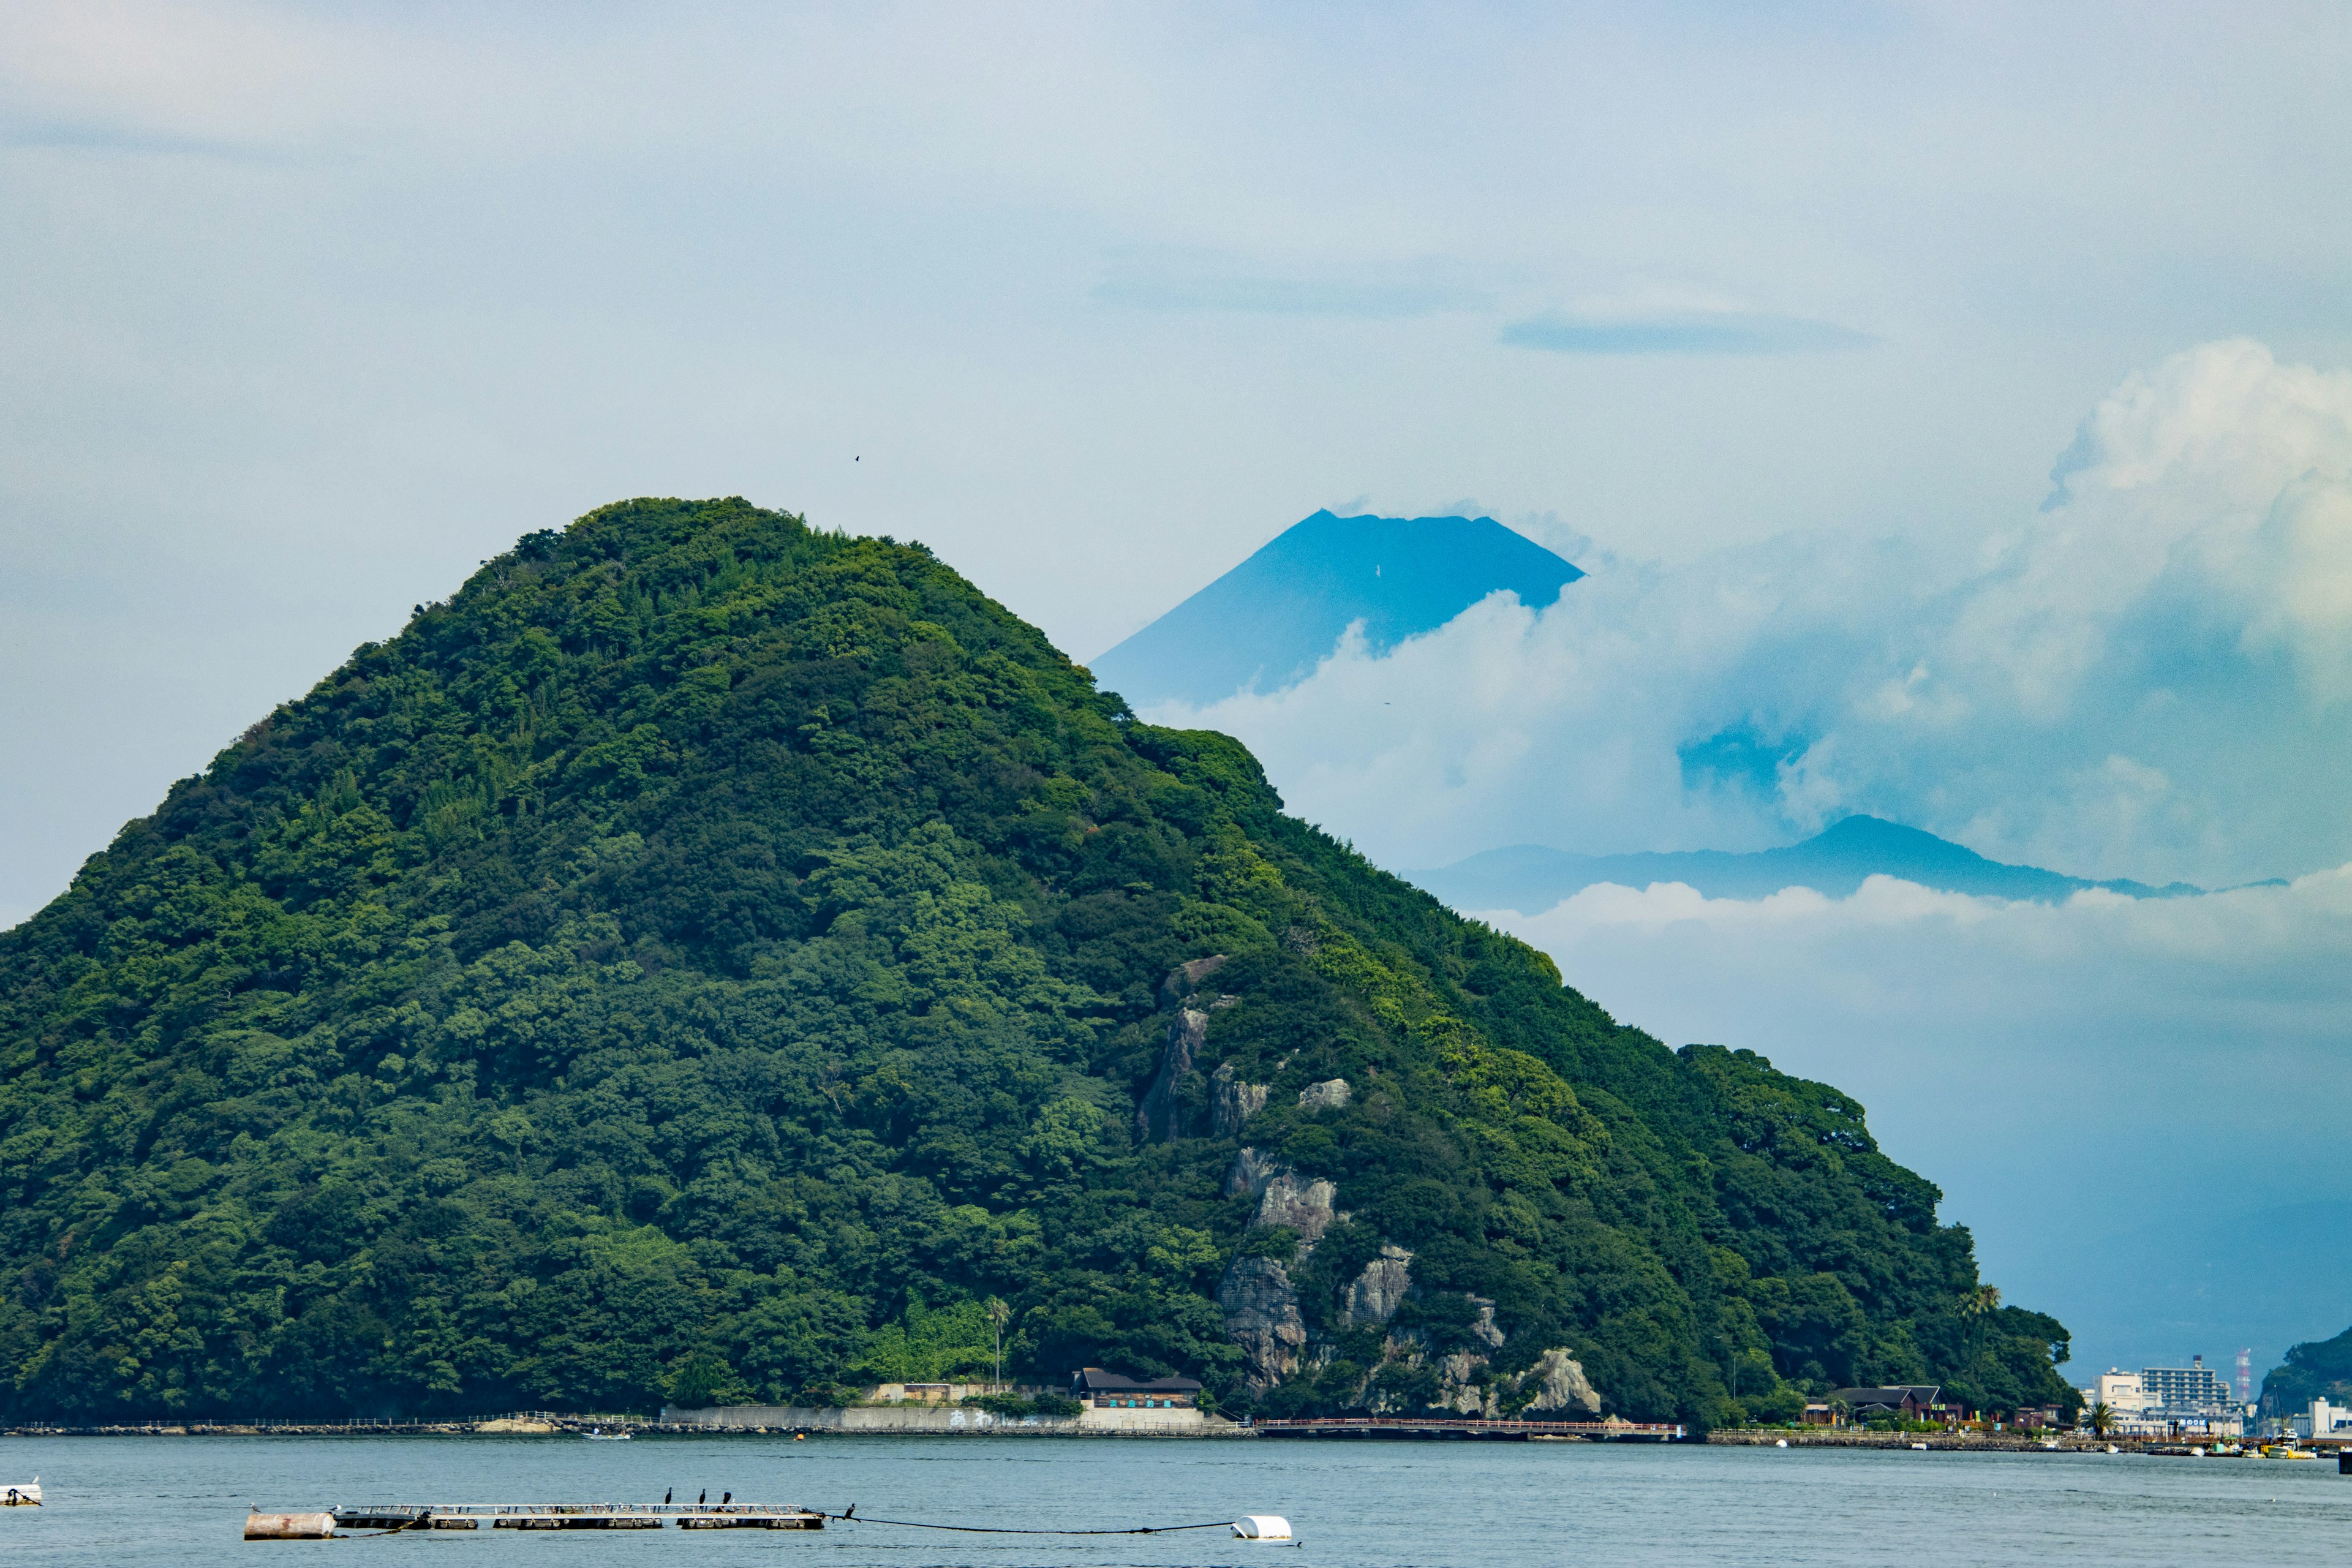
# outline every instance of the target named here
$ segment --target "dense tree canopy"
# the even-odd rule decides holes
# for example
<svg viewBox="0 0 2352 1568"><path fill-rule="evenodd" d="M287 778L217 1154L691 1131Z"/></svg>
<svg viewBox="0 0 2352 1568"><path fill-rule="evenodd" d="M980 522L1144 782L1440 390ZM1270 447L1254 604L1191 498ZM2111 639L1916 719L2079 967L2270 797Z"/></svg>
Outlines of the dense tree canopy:
<svg viewBox="0 0 2352 1568"><path fill-rule="evenodd" d="M2266 1373L2261 1394L2261 1408L2267 1415L2281 1416L2304 1414L2315 1399L2325 1398L2336 1405L2352 1404L2352 1328L2329 1340L2298 1343L2289 1349L2282 1363Z"/></svg>
<svg viewBox="0 0 2352 1568"><path fill-rule="evenodd" d="M0 1413L23 1418L649 1408L665 1400L826 1398L845 1384L983 1370L993 1353L985 1300L1008 1302L1007 1366L1055 1378L1082 1362L1201 1376L1229 1403L1327 1408L1362 1399L1381 1335L1335 1316L1337 1291L1384 1240L1412 1248L1417 1289L1395 1325L1441 1350L1490 1300L1506 1371L1551 1344L1573 1348L1612 1411L1711 1422L1844 1382L1938 1381L1994 1403L2061 1397L2064 1331L2038 1313L1963 1310L1978 1280L1967 1232L1936 1222L1937 1189L1879 1154L1852 1100L1717 1046L1670 1051L1568 989L1544 956L1439 904L1293 818L1232 740L1152 727L919 546L835 536L734 500L626 502L537 534L251 731L88 863L68 891L0 943ZM1161 1065L1171 966L1215 952L1224 1006L1175 1099L1196 1110L1220 1063L1273 1089L1248 1142L1339 1190L1344 1216L1310 1253L1225 1192L1234 1136L1139 1142L1135 1109ZM1250 1248L1289 1257L1326 1356L1273 1393L1249 1394L1213 1294L1222 1271ZM1360 1092L1337 1110L1297 1106L1304 1084L1344 1075Z"/></svg>

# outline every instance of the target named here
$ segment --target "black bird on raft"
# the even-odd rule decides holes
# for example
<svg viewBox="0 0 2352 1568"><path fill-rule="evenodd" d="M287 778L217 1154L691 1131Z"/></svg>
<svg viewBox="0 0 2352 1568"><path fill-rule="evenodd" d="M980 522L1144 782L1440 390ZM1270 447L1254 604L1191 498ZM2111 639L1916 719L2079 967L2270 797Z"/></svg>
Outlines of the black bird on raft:
<svg viewBox="0 0 2352 1568"><path fill-rule="evenodd" d="M665 1497L663 1500L665 1506L670 1505L674 1489L666 1489Z"/></svg>
<svg viewBox="0 0 2352 1568"><path fill-rule="evenodd" d="M698 1495L698 1507L707 1503L707 1489Z"/></svg>
<svg viewBox="0 0 2352 1568"><path fill-rule="evenodd" d="M722 1493L722 1507L731 1503L731 1490Z"/></svg>

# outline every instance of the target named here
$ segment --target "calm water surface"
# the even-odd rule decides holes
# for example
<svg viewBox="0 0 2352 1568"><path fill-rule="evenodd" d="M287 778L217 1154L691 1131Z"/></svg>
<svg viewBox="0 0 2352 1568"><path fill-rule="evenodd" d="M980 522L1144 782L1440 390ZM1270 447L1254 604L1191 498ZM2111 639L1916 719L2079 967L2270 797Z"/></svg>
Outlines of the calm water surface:
<svg viewBox="0 0 2352 1568"><path fill-rule="evenodd" d="M833 1436L801 1442L749 1436L596 1443L567 1438L0 1438L0 1483L39 1475L48 1505L0 1511L0 1558L13 1564L245 1563L326 1551L452 1568L803 1561L813 1567L1140 1568L1317 1561L1379 1568L1549 1568L1554 1564L2005 1564L2342 1563L2352 1560L2352 1480L2328 1464L2042 1454L2008 1455L1627 1446ZM1026 1527L1095 1528L1229 1519L1247 1511L1286 1514L1305 1543L1298 1555L1204 1531L1174 1536L1055 1540L956 1535L872 1525L836 1526L823 1532L405 1533L370 1543L243 1543L247 1505L286 1510L361 1502L657 1500L669 1487L686 1500L700 1491L890 1518Z"/></svg>

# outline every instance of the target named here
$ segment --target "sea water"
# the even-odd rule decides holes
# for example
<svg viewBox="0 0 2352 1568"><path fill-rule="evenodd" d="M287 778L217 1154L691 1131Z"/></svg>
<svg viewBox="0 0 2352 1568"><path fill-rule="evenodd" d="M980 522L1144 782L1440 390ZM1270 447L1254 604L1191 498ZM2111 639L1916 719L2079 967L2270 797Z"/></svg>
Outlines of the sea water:
<svg viewBox="0 0 2352 1568"><path fill-rule="evenodd" d="M16 1437L0 1439L0 1483L39 1476L47 1506L0 1510L0 1562L50 1564L247 1564L351 1547L241 1541L247 1510L310 1510L364 1503L657 1501L664 1496L801 1505L866 1518L1022 1529L1097 1530L1226 1521L1249 1512L1287 1516L1303 1548L1239 1542L1222 1528L1159 1535L1042 1536L961 1534L859 1521L813 1532L404 1532L366 1546L370 1560L470 1568L806 1562L811 1567L1142 1568L1318 1561L1378 1568L1549 1568L1556 1564L1844 1564L2342 1563L2352 1557L2352 1479L2329 1464L2046 1453L2001 1454L1666 1446L1256 1439L749 1436L593 1442L574 1437Z"/></svg>

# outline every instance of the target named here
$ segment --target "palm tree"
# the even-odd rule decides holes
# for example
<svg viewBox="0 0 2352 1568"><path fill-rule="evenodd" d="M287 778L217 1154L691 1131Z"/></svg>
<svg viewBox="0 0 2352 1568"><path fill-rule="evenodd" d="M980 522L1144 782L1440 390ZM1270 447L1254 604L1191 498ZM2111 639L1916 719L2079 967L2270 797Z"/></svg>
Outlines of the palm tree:
<svg viewBox="0 0 2352 1568"><path fill-rule="evenodd" d="M1990 1285L1980 1285L1962 1294L1958 1310L1959 1315L1969 1327L1969 1337L1973 1345L1971 1367L1981 1376L1984 1355L1984 1331L1991 1316L2000 1310L2001 1302L2000 1289Z"/></svg>
<svg viewBox="0 0 2352 1568"><path fill-rule="evenodd" d="M2094 1404L2089 1413L2088 1423L2095 1436L2105 1439L2115 1423L2115 1413L2105 1401Z"/></svg>
<svg viewBox="0 0 2352 1568"><path fill-rule="evenodd" d="M1003 1331L1011 1316L1009 1306L998 1298L991 1297L986 1305L986 1312L994 1331L994 1382L1002 1383L1002 1368Z"/></svg>

